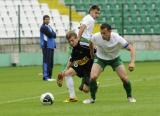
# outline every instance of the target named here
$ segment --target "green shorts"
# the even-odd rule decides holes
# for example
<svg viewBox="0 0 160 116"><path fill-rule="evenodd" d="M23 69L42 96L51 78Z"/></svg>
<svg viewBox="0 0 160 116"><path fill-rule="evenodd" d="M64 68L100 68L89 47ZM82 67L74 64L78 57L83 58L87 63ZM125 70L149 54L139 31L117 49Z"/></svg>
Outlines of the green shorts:
<svg viewBox="0 0 160 116"><path fill-rule="evenodd" d="M115 71L115 70L119 65L123 64L123 63L119 56L116 58L112 60L104 60L96 56L95 55L94 62L94 63L99 64L104 71L104 68L108 65L110 65L114 71Z"/></svg>

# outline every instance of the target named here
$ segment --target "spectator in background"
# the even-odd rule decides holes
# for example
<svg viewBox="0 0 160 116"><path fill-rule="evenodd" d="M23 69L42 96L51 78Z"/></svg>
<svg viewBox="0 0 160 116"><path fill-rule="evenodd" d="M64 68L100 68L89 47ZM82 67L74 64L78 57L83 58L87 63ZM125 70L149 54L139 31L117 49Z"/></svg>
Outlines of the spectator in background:
<svg viewBox="0 0 160 116"><path fill-rule="evenodd" d="M52 75L52 71L54 62L54 49L56 48L55 37L56 39L56 34L53 30L49 24L50 22L50 17L48 15L44 15L43 18L43 23L41 27L40 28L40 45L42 49L43 57L43 80L48 81L53 81L53 79L51 79Z"/></svg>

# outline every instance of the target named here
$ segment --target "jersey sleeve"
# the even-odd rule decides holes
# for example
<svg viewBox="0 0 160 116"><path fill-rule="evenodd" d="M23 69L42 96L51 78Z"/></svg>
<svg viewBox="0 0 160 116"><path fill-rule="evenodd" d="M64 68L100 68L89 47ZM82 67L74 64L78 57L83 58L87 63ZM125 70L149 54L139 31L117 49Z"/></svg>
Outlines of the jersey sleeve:
<svg viewBox="0 0 160 116"><path fill-rule="evenodd" d="M90 41L93 42L94 45L95 41L95 34L94 34L91 39Z"/></svg>
<svg viewBox="0 0 160 116"><path fill-rule="evenodd" d="M73 48L70 54L69 61L72 62L74 61L74 55Z"/></svg>
<svg viewBox="0 0 160 116"><path fill-rule="evenodd" d="M121 44L123 48L127 48L129 44L122 36L118 35L116 36L118 36L118 40L120 44Z"/></svg>
<svg viewBox="0 0 160 116"><path fill-rule="evenodd" d="M71 62L73 62L73 59L71 55L69 58L70 63Z"/></svg>

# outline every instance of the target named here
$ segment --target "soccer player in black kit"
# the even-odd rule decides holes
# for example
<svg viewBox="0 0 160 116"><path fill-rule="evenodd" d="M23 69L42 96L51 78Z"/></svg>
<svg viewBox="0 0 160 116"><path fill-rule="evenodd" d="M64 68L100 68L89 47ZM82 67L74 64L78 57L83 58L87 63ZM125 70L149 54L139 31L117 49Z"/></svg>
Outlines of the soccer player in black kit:
<svg viewBox="0 0 160 116"><path fill-rule="evenodd" d="M64 77L70 76L74 76L76 75L81 78L82 78L82 80L81 84L79 88L80 90L86 93L89 92L89 83L90 73L93 62L93 54L94 52L92 44L89 40L85 39L78 40L76 32L71 31L66 34L66 38L68 42L72 47L72 52L68 63L67 66L66 70L58 74L57 83L60 88L62 86Z"/></svg>

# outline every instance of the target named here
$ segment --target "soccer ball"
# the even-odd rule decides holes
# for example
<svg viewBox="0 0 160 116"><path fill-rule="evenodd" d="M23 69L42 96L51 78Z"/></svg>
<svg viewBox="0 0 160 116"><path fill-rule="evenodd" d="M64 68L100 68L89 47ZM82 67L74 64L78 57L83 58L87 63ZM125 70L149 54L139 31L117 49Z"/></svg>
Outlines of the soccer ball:
<svg viewBox="0 0 160 116"><path fill-rule="evenodd" d="M40 96L40 102L44 105L50 105L54 103L54 97L52 93L48 92L45 93Z"/></svg>

